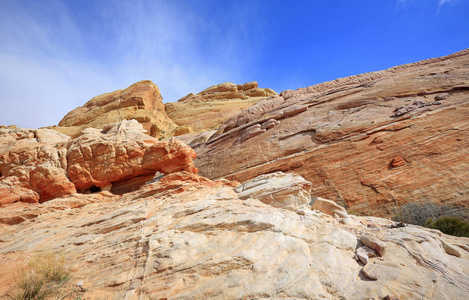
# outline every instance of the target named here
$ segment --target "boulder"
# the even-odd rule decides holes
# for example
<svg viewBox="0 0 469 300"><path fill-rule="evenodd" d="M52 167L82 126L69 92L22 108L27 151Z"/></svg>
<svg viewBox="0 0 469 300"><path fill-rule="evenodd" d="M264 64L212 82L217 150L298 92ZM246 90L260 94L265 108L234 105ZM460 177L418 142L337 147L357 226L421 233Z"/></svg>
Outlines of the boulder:
<svg viewBox="0 0 469 300"><path fill-rule="evenodd" d="M235 190L239 195L240 199L256 198L265 203L272 206L297 211L298 209L307 207L310 201L310 197L311 183L305 180L301 176L294 174L287 174L280 172L273 173L259 176L238 186Z"/></svg>
<svg viewBox="0 0 469 300"><path fill-rule="evenodd" d="M386 249L386 244L374 235L365 234L365 235L360 236L360 238L359 238L363 245L372 249L380 256L384 256Z"/></svg>
<svg viewBox="0 0 469 300"><path fill-rule="evenodd" d="M335 203L334 201L326 199L319 197L317 197L315 201L313 203L311 207L311 209L319 210L320 211L324 213L332 216L336 216L342 218L348 218L349 216L345 208Z"/></svg>

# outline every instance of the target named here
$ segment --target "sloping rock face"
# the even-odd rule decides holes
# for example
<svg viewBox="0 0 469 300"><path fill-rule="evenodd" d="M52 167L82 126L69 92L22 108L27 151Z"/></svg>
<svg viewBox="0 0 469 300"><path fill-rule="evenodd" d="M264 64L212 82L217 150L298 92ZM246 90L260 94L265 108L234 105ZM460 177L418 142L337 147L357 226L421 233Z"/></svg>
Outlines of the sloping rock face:
<svg viewBox="0 0 469 300"><path fill-rule="evenodd" d="M87 195L78 194L55 199L38 206L22 208L11 206L2 209L0 229L2 233L0 244L0 294L12 289L13 270L24 264L34 252L43 250L62 251L77 264L70 283L71 287L83 280L82 298L145 299L244 299L267 298L310 299L382 299L388 296L400 299L464 299L469 292L469 239L446 236L437 231L414 226L391 228L392 221L370 217L335 218L312 210L294 211L270 206L254 198L243 200L233 190L232 183L225 181L214 182L186 172L173 173L123 196ZM21 214L24 218L8 224L6 216ZM289 181L284 181L284 187L288 188Z"/></svg>
<svg viewBox="0 0 469 300"><path fill-rule="evenodd" d="M268 88L259 88L256 81L238 85L231 83L224 83L210 87L196 94L190 94L173 103L166 103L165 108L168 115L176 124L183 126L190 127L190 132L196 134L215 129L230 117L260 100L276 94L276 92Z"/></svg>
<svg viewBox="0 0 469 300"><path fill-rule="evenodd" d="M444 57L431 59L382 71L343 78L294 91L284 91L278 96L263 100L227 120L207 142L194 146L198 154L196 164L202 175L212 179L224 177L242 182L262 174L277 171L295 172L312 182L312 194L333 200L357 212L382 216L389 215L397 207L408 202L435 202L449 204L468 205L469 191L469 117L469 49Z"/></svg>
<svg viewBox="0 0 469 300"><path fill-rule="evenodd" d="M153 137L162 138L172 137L178 126L167 116L159 89L155 84L147 80L138 82L123 90L119 90L101 95L93 98L84 105L70 112L59 122L58 126L49 127L74 138L80 135L82 130L86 128L94 128L103 129L106 125L126 120L134 119L142 124L144 129Z"/></svg>
<svg viewBox="0 0 469 300"><path fill-rule="evenodd" d="M141 124L134 120L106 125L103 130L89 128L79 137L72 140L67 136L50 129L0 129L0 206L20 201L33 203L46 201L64 195L72 194L77 192L98 191L103 188L113 191L121 190L126 192L138 189L143 183L152 179L156 171L166 174L174 172L185 171L196 175L197 171L193 164L196 154L192 149L179 140L172 139L161 142L147 135Z"/></svg>

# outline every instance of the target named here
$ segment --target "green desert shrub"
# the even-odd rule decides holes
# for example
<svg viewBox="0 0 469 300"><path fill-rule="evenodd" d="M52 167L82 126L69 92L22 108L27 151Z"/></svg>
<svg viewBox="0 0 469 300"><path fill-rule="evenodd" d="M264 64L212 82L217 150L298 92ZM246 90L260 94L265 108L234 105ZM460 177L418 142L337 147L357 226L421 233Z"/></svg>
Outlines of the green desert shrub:
<svg viewBox="0 0 469 300"><path fill-rule="evenodd" d="M423 203L409 203L402 206L396 210L393 218L395 221L423 226L440 230L444 233L459 236L466 236L469 231L469 223L467 214L462 207L451 205L438 205L434 203L429 203L425 202Z"/></svg>
<svg viewBox="0 0 469 300"><path fill-rule="evenodd" d="M446 216L442 216L434 220L428 219L425 226L429 228L437 229L446 234L461 237L469 237L469 223L457 217Z"/></svg>

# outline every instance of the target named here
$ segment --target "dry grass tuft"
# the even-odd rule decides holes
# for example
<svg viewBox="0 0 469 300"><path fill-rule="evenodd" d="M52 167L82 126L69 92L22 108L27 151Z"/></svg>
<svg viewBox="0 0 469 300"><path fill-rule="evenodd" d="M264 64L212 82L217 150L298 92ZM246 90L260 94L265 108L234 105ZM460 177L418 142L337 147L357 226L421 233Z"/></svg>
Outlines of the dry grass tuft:
<svg viewBox="0 0 469 300"><path fill-rule="evenodd" d="M46 299L52 297L60 299L64 297L61 296L64 284L71 278L71 271L67 264L66 255L62 252L58 253L49 251L48 252L38 253L29 261L28 265L20 270L15 276L16 288L7 298L19 300L36 299Z"/></svg>

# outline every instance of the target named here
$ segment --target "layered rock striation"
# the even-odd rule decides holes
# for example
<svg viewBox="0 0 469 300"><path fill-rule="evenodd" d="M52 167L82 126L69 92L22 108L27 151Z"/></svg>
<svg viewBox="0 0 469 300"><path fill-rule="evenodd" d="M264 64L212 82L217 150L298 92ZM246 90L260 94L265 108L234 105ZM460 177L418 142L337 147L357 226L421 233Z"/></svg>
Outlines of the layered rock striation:
<svg viewBox="0 0 469 300"><path fill-rule="evenodd" d="M391 68L387 70L343 78L293 91L289 90L261 101L225 121L214 135L206 142L193 145L198 153L196 164L202 175L212 179L221 178L233 179L243 182L262 174L277 171L296 172L313 183L312 191L314 195L334 200L358 212L382 216L391 214L395 208L408 202L432 202L468 206L469 189L468 145L469 113L469 49L447 56Z"/></svg>
<svg viewBox="0 0 469 300"><path fill-rule="evenodd" d="M167 116L160 92L157 86L149 80L138 82L130 86L125 89L103 94L95 97L87 102L86 104L71 111L59 122L58 126L49 127L74 138L81 135L82 130L88 128L96 128L101 129L110 124L133 119L138 121L151 136L159 138L166 138L174 136L178 131L178 126Z"/></svg>
<svg viewBox="0 0 469 300"><path fill-rule="evenodd" d="M196 94L192 93L180 99L176 102L165 104L165 110L169 117L177 124L188 128L187 133L199 134L206 131L215 129L227 119L233 115L261 100L276 94L276 92L268 88L259 88L256 81L243 84L224 83L212 86Z"/></svg>
<svg viewBox="0 0 469 300"><path fill-rule="evenodd" d="M86 129L80 137L73 139L52 129L40 129L36 130L15 128L5 129L0 129L0 205L9 204L20 201L33 203L46 201L64 195L73 194L77 192L95 192L103 189L120 194L137 189L147 181L151 180L157 171L165 174L182 171L196 174L197 170L193 164L196 154L192 149L179 140L173 139L162 141L147 135L141 124L134 120L130 120L105 126L102 130L90 128Z"/></svg>
<svg viewBox="0 0 469 300"><path fill-rule="evenodd" d="M464 299L469 292L469 239L447 236L437 231L411 225L395 228L390 220L371 217L333 217L314 210L305 209L304 197L309 194L303 179L277 173L273 176L257 178L239 190L239 194L233 190L234 183L225 180L212 181L187 172L176 172L163 177L158 181L144 185L139 189L121 196L100 194L63 196L40 205L20 208L13 206L3 208L0 217L1 240L0 245L0 294L13 289L13 273L36 252L45 250L61 252L76 266L69 283L69 290L78 289L75 282L81 282L80 296L84 298L147 299L248 299L263 298L320 299ZM282 194L275 188L258 193L254 186L256 182L267 186L282 186ZM281 208L289 189L294 199L288 209Z"/></svg>

